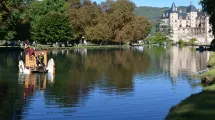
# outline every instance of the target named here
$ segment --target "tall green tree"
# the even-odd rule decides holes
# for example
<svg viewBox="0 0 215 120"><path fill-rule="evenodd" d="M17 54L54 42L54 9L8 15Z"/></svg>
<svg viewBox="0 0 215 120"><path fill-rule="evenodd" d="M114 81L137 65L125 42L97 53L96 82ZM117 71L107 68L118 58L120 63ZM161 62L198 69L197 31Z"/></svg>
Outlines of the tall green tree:
<svg viewBox="0 0 215 120"><path fill-rule="evenodd" d="M33 0L29 6L29 8L27 12L29 19L30 17L31 24L33 24L38 21L40 17L48 13L53 11L61 13L65 13L67 8L67 4L65 0L44 0L40 1L36 0Z"/></svg>
<svg viewBox="0 0 215 120"><path fill-rule="evenodd" d="M49 12L49 13L40 17L40 18L34 26L32 30L33 38L33 40L37 40L38 42L45 43L50 42L63 41L70 40L73 34L71 25L70 25L68 17L65 14L57 12Z"/></svg>
<svg viewBox="0 0 215 120"><path fill-rule="evenodd" d="M47 0L39 1L36 0L32 1L29 7L29 9L27 12L29 20L30 18L31 34L31 39L42 43L53 42L58 41L69 40L73 34L72 28L68 20L67 11L68 4L67 3L65 0Z"/></svg>
<svg viewBox="0 0 215 120"><path fill-rule="evenodd" d="M215 1L213 0L201 0L200 3L202 6L203 11L207 13L210 17L210 21L209 19L211 26L212 24L212 31L215 36ZM212 44L215 45L215 40L213 40Z"/></svg>

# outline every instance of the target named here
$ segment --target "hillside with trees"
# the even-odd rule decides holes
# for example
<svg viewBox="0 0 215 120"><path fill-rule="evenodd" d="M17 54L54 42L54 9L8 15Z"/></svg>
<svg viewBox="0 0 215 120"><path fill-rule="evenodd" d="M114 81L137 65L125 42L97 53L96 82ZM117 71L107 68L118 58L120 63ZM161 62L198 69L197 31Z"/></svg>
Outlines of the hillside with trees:
<svg viewBox="0 0 215 120"><path fill-rule="evenodd" d="M170 9L169 7L157 7L143 6L139 6L141 7L136 7L135 10L135 14L138 16L144 16L148 18L153 24L154 25L157 23L160 17L163 13L164 11ZM178 9L178 11L182 10L182 12L186 11L186 6L179 6Z"/></svg>
<svg viewBox="0 0 215 120"><path fill-rule="evenodd" d="M137 7L135 8L135 12L137 16L143 16L147 17L154 25L157 21L158 19L159 21L160 16L164 13L162 12L170 8L166 7L162 8L156 7L142 6L141 7Z"/></svg>

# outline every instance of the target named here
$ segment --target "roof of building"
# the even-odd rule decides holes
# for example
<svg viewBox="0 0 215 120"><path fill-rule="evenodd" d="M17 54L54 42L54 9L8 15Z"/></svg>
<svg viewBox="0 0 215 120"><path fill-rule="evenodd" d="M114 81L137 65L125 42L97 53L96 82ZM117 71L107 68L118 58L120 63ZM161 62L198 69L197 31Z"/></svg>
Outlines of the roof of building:
<svg viewBox="0 0 215 120"><path fill-rule="evenodd" d="M187 13L179 13L179 17L182 17L182 19L186 19Z"/></svg>
<svg viewBox="0 0 215 120"><path fill-rule="evenodd" d="M172 6L170 9L164 11L164 14L160 17L163 18L168 18L171 12L172 13L178 13L177 8L174 2L173 1Z"/></svg>
<svg viewBox="0 0 215 120"><path fill-rule="evenodd" d="M189 5L186 9L182 10L184 9L178 10L177 8L174 2L173 1L171 8L167 10L165 10L163 15L161 17L162 19L169 18L170 14L173 13L178 13L179 17L179 18L186 19L187 15L187 13L193 12L197 12L198 18L201 17L207 16L208 15L200 10L198 11L196 7L191 3L190 6Z"/></svg>
<svg viewBox="0 0 215 120"><path fill-rule="evenodd" d="M207 16L207 14L205 12L201 11L199 11L198 14L199 17L203 16Z"/></svg>
<svg viewBox="0 0 215 120"><path fill-rule="evenodd" d="M187 13L192 12L198 12L195 6L191 4L192 5L188 6L186 11Z"/></svg>
<svg viewBox="0 0 215 120"><path fill-rule="evenodd" d="M173 1L171 9L169 11L170 13L177 12L177 8L174 2Z"/></svg>

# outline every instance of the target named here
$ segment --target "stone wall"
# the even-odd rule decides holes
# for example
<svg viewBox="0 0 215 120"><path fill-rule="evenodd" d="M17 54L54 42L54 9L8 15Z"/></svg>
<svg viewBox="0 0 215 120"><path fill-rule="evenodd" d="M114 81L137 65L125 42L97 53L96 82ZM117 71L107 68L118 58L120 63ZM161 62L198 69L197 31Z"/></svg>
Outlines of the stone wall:
<svg viewBox="0 0 215 120"><path fill-rule="evenodd" d="M188 42L190 39L195 38L197 39L197 44L204 45L210 45L212 40L212 38L208 38L207 35L208 34L201 33L197 34L187 33L176 33L178 34L173 34L171 39L176 43L181 39L182 40L186 42Z"/></svg>

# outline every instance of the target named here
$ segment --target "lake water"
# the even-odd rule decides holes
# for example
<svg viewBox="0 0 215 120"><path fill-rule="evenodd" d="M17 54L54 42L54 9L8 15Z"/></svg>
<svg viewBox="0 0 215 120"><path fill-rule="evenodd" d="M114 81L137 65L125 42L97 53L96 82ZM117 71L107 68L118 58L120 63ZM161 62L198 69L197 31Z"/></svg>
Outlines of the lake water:
<svg viewBox="0 0 215 120"><path fill-rule="evenodd" d="M55 51L49 51L48 58L54 58L56 65L56 75L46 74L36 74L28 75L18 74L18 60L23 59L23 52L0 52L0 119L10 119L14 120L18 119L29 120L112 120L164 120L171 107L177 104L182 100L193 94L200 92L202 89L199 78L196 75L197 72L206 68L206 64L209 58L209 53L205 52L200 53L189 47L180 48L176 47L165 48L163 47L138 47L136 48L124 48L86 49L82 49Z"/></svg>

